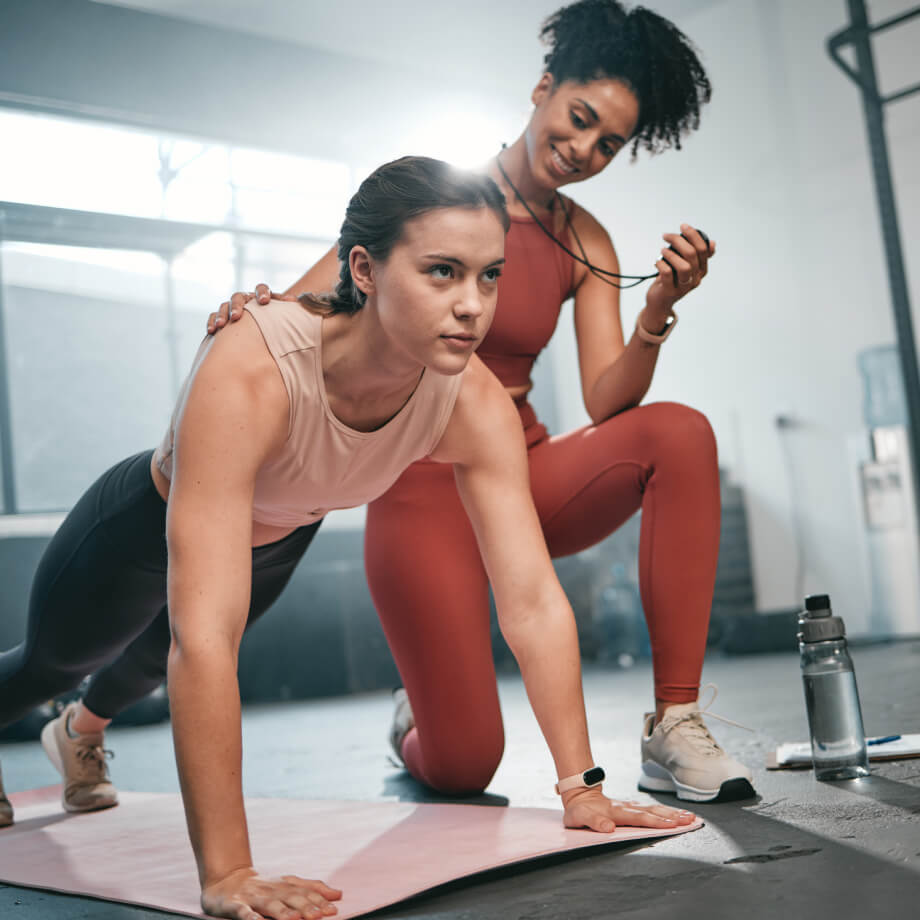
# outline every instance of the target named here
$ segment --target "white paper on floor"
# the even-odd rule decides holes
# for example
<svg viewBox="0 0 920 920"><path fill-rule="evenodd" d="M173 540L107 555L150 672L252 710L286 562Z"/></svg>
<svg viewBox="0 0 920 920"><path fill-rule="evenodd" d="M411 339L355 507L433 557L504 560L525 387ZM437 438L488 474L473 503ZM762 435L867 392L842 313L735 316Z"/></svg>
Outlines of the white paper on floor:
<svg viewBox="0 0 920 920"><path fill-rule="evenodd" d="M621 828L608 835L563 828L560 810L451 804L273 799L247 799L246 806L255 864L266 875L294 874L319 879L343 891L338 917L345 920L402 900L433 887L486 870L572 849L667 836L698 828L702 822L672 830ZM197 876L179 795L122 793L119 806L105 811L79 815L62 812L58 792L52 789L12 796L17 823L0 831L0 882L82 895L200 916Z"/></svg>

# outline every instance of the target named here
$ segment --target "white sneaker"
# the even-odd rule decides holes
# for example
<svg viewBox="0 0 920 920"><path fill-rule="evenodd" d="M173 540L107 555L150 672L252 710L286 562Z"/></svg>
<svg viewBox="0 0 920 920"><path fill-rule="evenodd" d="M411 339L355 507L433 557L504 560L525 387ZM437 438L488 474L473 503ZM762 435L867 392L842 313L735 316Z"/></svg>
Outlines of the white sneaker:
<svg viewBox="0 0 920 920"><path fill-rule="evenodd" d="M404 764L401 748L407 734L415 725L414 718L406 690L401 687L393 690L393 699L395 707L389 734L389 742L399 762Z"/></svg>
<svg viewBox="0 0 920 920"><path fill-rule="evenodd" d="M2 773L0 773L0 828L14 824L14 815L12 806L5 794L2 779Z"/></svg>
<svg viewBox="0 0 920 920"><path fill-rule="evenodd" d="M716 690L713 685L713 697L704 709L699 708L699 701L669 706L661 722L654 726L654 712L645 715L641 747L642 766L638 786L642 791L675 793L678 799L698 802L729 801L753 797L752 774L748 768L728 755L716 742L703 721L703 715L715 699ZM734 725L738 724L709 712L713 717Z"/></svg>
<svg viewBox="0 0 920 920"><path fill-rule="evenodd" d="M117 792L109 777L106 758L112 754L103 748L103 733L72 735L69 730L69 723L77 707L77 702L72 702L64 708L59 717L47 723L41 733L41 743L49 758L63 778L62 802L65 810L72 812L92 811L112 807L118 804Z"/></svg>

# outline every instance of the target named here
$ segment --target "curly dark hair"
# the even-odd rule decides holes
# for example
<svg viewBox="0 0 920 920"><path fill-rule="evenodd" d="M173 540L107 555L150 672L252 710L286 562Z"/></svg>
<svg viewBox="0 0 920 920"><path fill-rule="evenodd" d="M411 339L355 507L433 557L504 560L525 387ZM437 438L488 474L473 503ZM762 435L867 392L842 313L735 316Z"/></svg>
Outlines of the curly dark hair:
<svg viewBox="0 0 920 920"><path fill-rule="evenodd" d="M550 49L544 59L545 70L559 83L569 80L584 83L603 78L621 80L636 94L639 102L639 116L632 143L632 158L641 146L652 154L671 148L680 149L682 136L699 127L701 106L711 99L711 84L691 42L673 23L650 10L640 6L628 11L617 0L580 0L558 10L544 21L539 37Z"/></svg>

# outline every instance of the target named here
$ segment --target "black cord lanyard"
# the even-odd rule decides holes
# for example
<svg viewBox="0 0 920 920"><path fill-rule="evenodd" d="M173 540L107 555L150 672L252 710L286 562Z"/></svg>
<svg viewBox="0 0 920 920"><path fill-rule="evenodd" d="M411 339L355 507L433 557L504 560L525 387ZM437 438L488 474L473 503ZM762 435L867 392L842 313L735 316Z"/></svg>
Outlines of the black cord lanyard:
<svg viewBox="0 0 920 920"><path fill-rule="evenodd" d="M628 289L638 285L643 282L657 277L659 273L643 276L621 274L595 266L589 261L580 239L571 222L568 211L558 191L554 192L554 202L558 200L563 212L566 226L571 233L581 252L581 256L575 253L564 244L540 220L512 182L501 164L500 155L495 157L496 164L502 176L513 191L517 199L524 207L535 222L548 237L574 260L587 267L589 271L605 283L620 289ZM629 279L631 283L623 284L615 282L610 278ZM507 149L503 143L502 150Z"/></svg>

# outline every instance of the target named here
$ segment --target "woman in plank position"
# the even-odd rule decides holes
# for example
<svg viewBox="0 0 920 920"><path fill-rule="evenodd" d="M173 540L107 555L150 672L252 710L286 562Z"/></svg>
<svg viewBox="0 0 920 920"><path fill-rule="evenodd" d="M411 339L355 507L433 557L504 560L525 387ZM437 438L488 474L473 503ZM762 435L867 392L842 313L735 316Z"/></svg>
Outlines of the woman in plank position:
<svg viewBox="0 0 920 920"><path fill-rule="evenodd" d="M545 22L540 35L549 45L542 75L532 93L533 112L523 133L485 168L505 194L512 216L495 320L477 353L513 398L528 450L530 484L541 526L552 556L564 556L597 544L642 508L639 560L640 590L652 646L654 709L642 720L639 787L695 801L724 801L753 795L751 772L719 747L705 724L698 699L719 547L720 499L716 444L707 418L687 406L669 402L639 406L649 388L659 354L676 321L675 305L702 282L715 248L689 224L664 235L665 247L634 330L627 339L620 322L618 260L609 236L594 217L559 190L601 173L625 146L654 153L680 144L681 136L698 126L701 105L709 99L710 83L689 41L671 22L644 8L627 11L616 0L583 0L560 9ZM368 507L365 552L369 585L407 692L399 691L391 741L413 776L443 791L474 791L486 787L501 758L504 738L491 651L487 570L450 469L422 459ZM563 302L572 296L583 399L592 424L551 438L527 401L532 365L553 334ZM331 289L338 271L334 249L289 288L288 295ZM240 315L251 294L237 294L209 319L209 332ZM447 633L457 639L432 659L433 638ZM268 287L258 286L259 303L268 301Z"/></svg>
<svg viewBox="0 0 920 920"><path fill-rule="evenodd" d="M238 324L202 344L161 445L113 466L79 500L51 541L34 577L26 642L0 656L0 726L14 721L36 704L94 675L85 695L44 728L41 742L64 778L64 808L81 812L116 805L117 796L106 773L102 731L117 713L149 692L167 676L176 755L190 838L197 861L205 913L240 920L312 918L334 913L339 892L316 880L261 877L250 852L241 785L241 729L236 664L242 632L276 599L328 510L365 503L386 491L410 463L424 458L452 472L495 591L502 630L520 665L530 699L554 760L566 825L610 832L618 823L670 828L693 821L691 813L661 806L641 807L604 797L589 746L573 615L552 568L528 487L525 445L512 401L474 353L493 318L508 219L502 195L489 178L457 172L440 161L408 157L383 166L364 182L349 204L338 245L340 276L330 296L249 309ZM458 641L445 633L433 633L421 657L437 663ZM12 823L12 810L0 787L0 823ZM452 585L437 585L428 603L433 611Z"/></svg>

